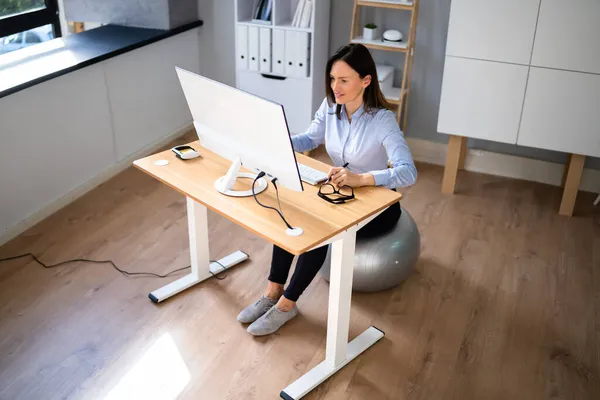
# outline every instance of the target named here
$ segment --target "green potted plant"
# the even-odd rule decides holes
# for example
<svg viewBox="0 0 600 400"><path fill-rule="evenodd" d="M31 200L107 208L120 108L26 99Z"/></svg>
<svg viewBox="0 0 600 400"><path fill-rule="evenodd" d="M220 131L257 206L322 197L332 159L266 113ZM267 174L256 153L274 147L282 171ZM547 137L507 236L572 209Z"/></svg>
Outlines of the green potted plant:
<svg viewBox="0 0 600 400"><path fill-rule="evenodd" d="M363 38L366 40L375 40L377 36L377 25L373 23L369 23L364 26L363 31Z"/></svg>

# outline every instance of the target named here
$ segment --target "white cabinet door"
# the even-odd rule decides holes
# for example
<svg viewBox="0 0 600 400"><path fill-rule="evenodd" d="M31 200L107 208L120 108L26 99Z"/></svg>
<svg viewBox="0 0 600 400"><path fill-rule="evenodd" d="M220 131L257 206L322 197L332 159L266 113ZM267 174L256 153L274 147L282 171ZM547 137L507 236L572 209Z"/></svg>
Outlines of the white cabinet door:
<svg viewBox="0 0 600 400"><path fill-rule="evenodd" d="M540 0L452 0L449 22L446 55L514 63L528 65L530 62L536 22ZM567 4L562 5L566 8L571 6Z"/></svg>
<svg viewBox="0 0 600 400"><path fill-rule="evenodd" d="M438 131L442 133L452 134L506 143L516 143L518 128L526 85L528 67L519 65L451 57L446 57L439 112Z"/></svg>
<svg viewBox="0 0 600 400"><path fill-rule="evenodd" d="M249 93L256 95L283 105L289 130L293 134L302 133L308 128L313 117L311 110L312 82L307 79L288 77L280 77L248 71L238 71L238 77L237 84L238 88Z"/></svg>
<svg viewBox="0 0 600 400"><path fill-rule="evenodd" d="M530 72L518 141L519 145L528 146L591 156L600 157L600 79L599 75L532 67Z"/></svg>
<svg viewBox="0 0 600 400"><path fill-rule="evenodd" d="M600 73L600 0L571 0L567 2L563 0L543 0L540 10L533 52L532 65L594 73Z"/></svg>

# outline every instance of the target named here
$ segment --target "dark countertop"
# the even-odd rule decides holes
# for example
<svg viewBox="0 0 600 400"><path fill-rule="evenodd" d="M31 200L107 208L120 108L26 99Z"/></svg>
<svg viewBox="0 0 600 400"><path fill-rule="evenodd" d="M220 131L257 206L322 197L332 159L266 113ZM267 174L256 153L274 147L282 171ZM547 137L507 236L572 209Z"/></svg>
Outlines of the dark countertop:
<svg viewBox="0 0 600 400"><path fill-rule="evenodd" d="M55 39L19 50L0 55L0 98L48 80L105 60L110 58L203 25L203 21L199 20L171 30L165 30L129 27L114 25L108 25L62 38Z"/></svg>

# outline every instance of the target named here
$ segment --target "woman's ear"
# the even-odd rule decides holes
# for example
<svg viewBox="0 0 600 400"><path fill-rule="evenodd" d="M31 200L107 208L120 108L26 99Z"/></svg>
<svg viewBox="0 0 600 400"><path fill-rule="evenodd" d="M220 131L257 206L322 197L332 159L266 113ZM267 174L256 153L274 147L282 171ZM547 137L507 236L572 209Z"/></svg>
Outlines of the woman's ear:
<svg viewBox="0 0 600 400"><path fill-rule="evenodd" d="M371 81L371 75L366 75L363 79L363 88L367 88L370 85Z"/></svg>

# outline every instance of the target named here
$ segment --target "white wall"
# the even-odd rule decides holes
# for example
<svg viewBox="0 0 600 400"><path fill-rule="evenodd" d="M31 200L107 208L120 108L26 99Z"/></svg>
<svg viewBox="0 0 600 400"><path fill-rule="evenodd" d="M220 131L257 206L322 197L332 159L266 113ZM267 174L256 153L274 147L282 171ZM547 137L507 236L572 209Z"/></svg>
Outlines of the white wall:
<svg viewBox="0 0 600 400"><path fill-rule="evenodd" d="M203 20L204 22L200 36L200 45L203 54L208 55L202 57L200 63L202 74L210 78L235 87L235 57L234 34L234 0L199 0L198 6L199 12L198 18Z"/></svg>
<svg viewBox="0 0 600 400"><path fill-rule="evenodd" d="M188 126L192 120L174 68L178 66L200 73L199 32L197 28L62 76L50 80L0 99L0 245L110 176L131 165L131 157Z"/></svg>
<svg viewBox="0 0 600 400"><path fill-rule="evenodd" d="M176 36L109 60L103 65L108 89L108 101L112 117L116 157L120 160L137 151L143 145L158 140L192 119L176 74L174 65L192 71L199 72L199 46L197 29L189 33Z"/></svg>
<svg viewBox="0 0 600 400"><path fill-rule="evenodd" d="M113 150L114 145L112 136L110 116L102 65L95 65L43 83L0 99L0 120L3 124L0 140L0 229L6 230L50 202L107 168L116 161ZM76 111L67 115L68 110Z"/></svg>

